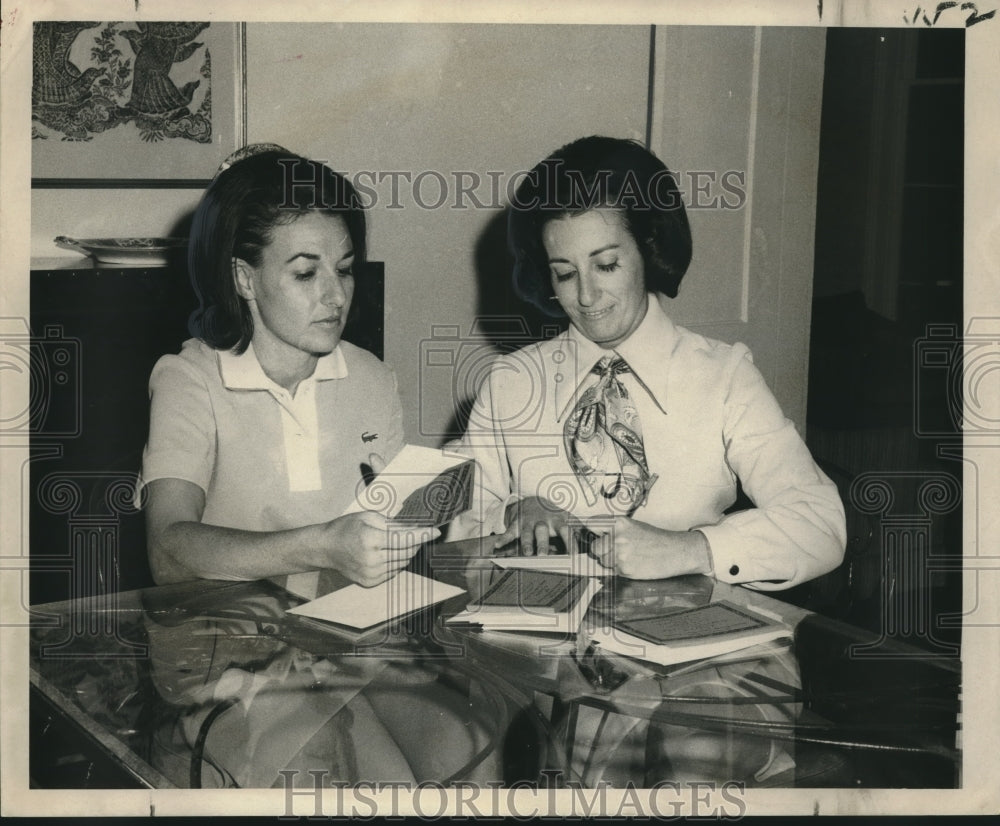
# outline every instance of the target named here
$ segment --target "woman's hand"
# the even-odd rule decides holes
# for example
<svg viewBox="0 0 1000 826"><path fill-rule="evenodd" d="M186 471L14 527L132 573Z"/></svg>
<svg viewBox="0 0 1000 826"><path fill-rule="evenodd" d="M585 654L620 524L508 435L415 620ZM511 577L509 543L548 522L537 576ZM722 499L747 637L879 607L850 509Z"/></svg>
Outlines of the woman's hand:
<svg viewBox="0 0 1000 826"><path fill-rule="evenodd" d="M312 570L333 568L353 581L368 587L384 582L406 566L421 544L439 537L441 531L395 523L376 512L364 511L343 516L326 523L279 531L248 531L201 523L205 494L196 484L183 480L168 478L151 481L146 488L147 541L151 569L157 585L196 578L239 579L249 580Z"/></svg>
<svg viewBox="0 0 1000 826"><path fill-rule="evenodd" d="M617 516L610 520L603 518L588 521L588 526L597 536L591 546L591 552L602 564L615 570L618 575L633 579L659 579L695 573L712 574L712 565L708 541L700 531L669 531L623 516Z"/></svg>
<svg viewBox="0 0 1000 826"><path fill-rule="evenodd" d="M362 511L337 518L322 527L323 533L322 541L326 555L325 563L320 567L333 567L353 581L365 587L372 587L389 579L406 566L422 544L441 535L437 529L408 526L396 523L373 511Z"/></svg>
<svg viewBox="0 0 1000 826"><path fill-rule="evenodd" d="M521 555L544 555L549 553L550 540L557 536L561 538L570 552L570 522L574 517L548 500L538 497L529 497L509 504L505 517L506 531L495 539L494 549L498 549L519 539Z"/></svg>

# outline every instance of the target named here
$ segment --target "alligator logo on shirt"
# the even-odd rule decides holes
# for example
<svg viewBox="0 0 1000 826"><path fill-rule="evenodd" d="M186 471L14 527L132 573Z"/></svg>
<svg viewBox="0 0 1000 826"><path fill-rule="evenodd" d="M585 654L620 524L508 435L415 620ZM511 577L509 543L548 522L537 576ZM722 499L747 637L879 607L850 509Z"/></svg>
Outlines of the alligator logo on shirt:
<svg viewBox="0 0 1000 826"><path fill-rule="evenodd" d="M371 433L367 432L362 433L361 436L363 443L369 443L374 441L378 439L378 433Z"/></svg>

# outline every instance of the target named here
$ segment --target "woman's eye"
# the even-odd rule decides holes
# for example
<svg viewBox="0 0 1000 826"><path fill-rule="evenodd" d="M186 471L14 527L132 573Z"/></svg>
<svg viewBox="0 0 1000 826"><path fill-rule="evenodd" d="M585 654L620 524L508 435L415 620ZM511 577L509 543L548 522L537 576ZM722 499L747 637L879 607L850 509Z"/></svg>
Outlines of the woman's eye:
<svg viewBox="0 0 1000 826"><path fill-rule="evenodd" d="M575 275L575 271L569 271L565 272L554 272L554 275L557 282L564 282L569 280Z"/></svg>
<svg viewBox="0 0 1000 826"><path fill-rule="evenodd" d="M619 262L616 260L612 262L607 264L598 264L598 269L603 272L613 272L619 268Z"/></svg>
<svg viewBox="0 0 1000 826"><path fill-rule="evenodd" d="M305 281L310 279L315 276L315 270L307 270L309 271L298 272L294 274L296 280L301 281Z"/></svg>
<svg viewBox="0 0 1000 826"><path fill-rule="evenodd" d="M337 272L342 278L353 277L354 274L353 267L348 267L346 268L338 269Z"/></svg>

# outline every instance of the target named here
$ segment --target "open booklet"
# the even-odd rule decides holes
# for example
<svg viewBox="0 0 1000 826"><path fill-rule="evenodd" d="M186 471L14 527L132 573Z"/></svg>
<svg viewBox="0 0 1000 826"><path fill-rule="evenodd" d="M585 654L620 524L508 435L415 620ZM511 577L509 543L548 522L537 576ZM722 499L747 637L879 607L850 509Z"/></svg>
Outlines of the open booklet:
<svg viewBox="0 0 1000 826"><path fill-rule="evenodd" d="M345 510L345 514L366 510L379 512L396 522L415 527L440 527L471 507L475 472L475 461L447 455L441 450L406 444L402 449L365 489L359 492L355 501Z"/></svg>
<svg viewBox="0 0 1000 826"><path fill-rule="evenodd" d="M792 629L776 616L723 601L651 617L628 620L614 619L609 625L591 630L590 637L603 650L663 665L671 665L728 654L792 635Z"/></svg>
<svg viewBox="0 0 1000 826"><path fill-rule="evenodd" d="M478 599L468 604L466 610L446 620L448 624L469 625L494 630L554 633L575 633L594 597L602 587L598 579L559 572L511 568L504 571L493 585Z"/></svg>
<svg viewBox="0 0 1000 826"><path fill-rule="evenodd" d="M436 528L447 523L471 506L475 465L473 460L446 456L441 450L407 444L344 511L344 515L369 510L381 513L393 521L386 542L391 547L414 547L439 535ZM293 609L288 612L352 629L368 629L450 598L464 590L408 571L401 571L388 581L369 589L357 584L347 584ZM314 571L288 576L284 588L308 599L317 596L320 573Z"/></svg>

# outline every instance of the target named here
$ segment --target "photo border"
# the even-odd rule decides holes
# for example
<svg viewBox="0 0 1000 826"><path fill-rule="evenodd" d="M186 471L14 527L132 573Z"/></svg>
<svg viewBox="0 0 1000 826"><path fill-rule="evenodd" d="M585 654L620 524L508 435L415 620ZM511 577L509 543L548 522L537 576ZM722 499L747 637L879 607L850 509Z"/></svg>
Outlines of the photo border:
<svg viewBox="0 0 1000 826"><path fill-rule="evenodd" d="M1000 683L997 569L1000 516L990 504L1000 500L996 467L1000 433L965 438L964 474L965 562L963 597L966 615L977 614L977 622L965 624L963 639L963 786L958 789L919 789L747 790L747 814L989 814L1000 808L997 786L997 687ZM897 27L926 24L914 12L919 4L898 0L877 5L861 0L806 0L794 5L782 0L754 4L679 0L666 9L664 3L620 2L613 5L609 22L607 4L586 2L572 8L531 10L527 4L496 2L477 6L454 3L319 3L300 0L258 9L252 17L250 4L178 0L169 6L172 19L205 19L205 10L263 21L304 22L317 18L369 23L390 18L406 22L538 22L621 23L633 21L666 25L828 25ZM23 571L15 553L21 541L19 520L5 518L0 526L0 605L3 609L0 673L4 711L0 718L2 805L4 815L97 815L101 814L180 815L284 814L285 799L282 791L248 790L235 796L230 792L113 791L47 792L28 789L25 748L27 721L27 628L19 614ZM994 196L1000 185L1000 167L995 150L995 136L1000 133L1000 100L994 84L1000 73L1000 21L995 18L968 27L966 96L965 325L981 319L995 325L1000 317L1000 217ZM41 10L50 20L81 15L80 2L57 1L3 10L0 64L3 68L3 145L0 168L4 205L0 229L2 302L0 317L28 319L26 284L29 270L30 138L25 129L30 120L30 15ZM0 499L7 513L18 512L20 467L15 445L0 445ZM126 19L147 8L129 0L87 0L89 16L99 13L107 19ZM521 790L519 812L550 804L548 793ZM960 13L960 3L947 5L936 25L950 25ZM4 375L6 392L23 392L25 383ZM296 801L296 817L310 815L309 800ZM149 7L150 19L165 19L162 8ZM1000 3L981 3L985 14ZM544 813L559 814L559 801ZM390 805L389 795L379 798L379 805ZM608 795L613 805L621 796Z"/></svg>

